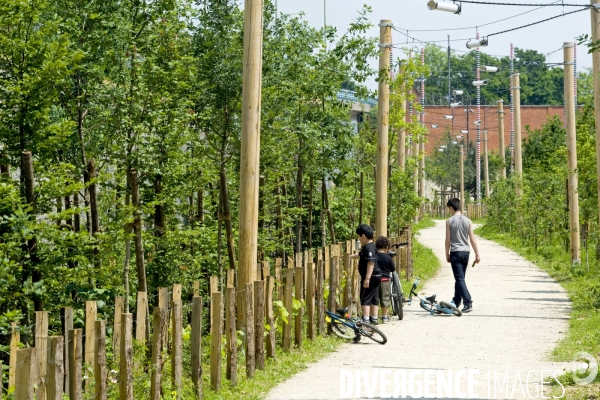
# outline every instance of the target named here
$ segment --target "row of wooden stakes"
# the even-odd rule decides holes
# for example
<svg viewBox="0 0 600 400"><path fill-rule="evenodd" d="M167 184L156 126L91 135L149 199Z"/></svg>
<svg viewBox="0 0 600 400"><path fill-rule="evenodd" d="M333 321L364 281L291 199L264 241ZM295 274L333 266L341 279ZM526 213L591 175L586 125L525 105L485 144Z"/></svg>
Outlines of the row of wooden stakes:
<svg viewBox="0 0 600 400"><path fill-rule="evenodd" d="M211 276L209 282L209 318L211 339L210 358L210 380L212 390L218 391L221 387L222 351L222 336L225 335L226 377L232 386L236 386L238 366L236 331L244 331L245 361L245 372L248 377L265 368L265 358L276 358L277 333L273 301L281 300L289 315L287 323L283 323L281 346L287 353L292 347L292 330L295 347L301 348L304 336L314 341L315 336L325 334L324 306L333 311L339 306L349 307L352 314L358 311L360 277L355 262L349 259L354 250L352 241L347 241L342 252L342 245L331 245L316 251L316 262L312 262L312 252L300 253L288 258L285 268L282 259L275 259L274 277L268 262L259 263L258 281L235 288L235 270L227 270L226 287L219 291L219 277ZM107 398L107 348L106 321L97 319L97 305L95 301L86 301L85 329L73 329L73 308L62 309L63 336L48 336L48 311L35 312L35 348L19 348L19 331L14 323L10 349L9 388L14 387L14 400L62 400L63 392L73 400L80 400L85 390L92 390L92 385L84 389L83 370L93 375L94 399L103 400ZM150 399L157 400L161 398L162 369L164 350L168 349L171 365L172 390L181 398L183 377L183 317L182 286L176 283L169 294L169 288L159 288L158 307L153 308L151 344ZM112 344L114 358L118 363L118 377L120 400L133 400L133 314L124 312L123 297L115 297ZM194 293L191 303L191 376L196 397L203 398L202 363L203 299L200 295L200 281L194 281L193 286ZM146 292L138 292L134 339L144 343L149 336L148 300ZM412 276L412 261L411 246L401 246L397 262L407 278ZM397 237L391 239L392 243L410 243L410 227L406 227ZM293 299L304 301L294 314ZM324 297L326 287L331 295Z"/></svg>

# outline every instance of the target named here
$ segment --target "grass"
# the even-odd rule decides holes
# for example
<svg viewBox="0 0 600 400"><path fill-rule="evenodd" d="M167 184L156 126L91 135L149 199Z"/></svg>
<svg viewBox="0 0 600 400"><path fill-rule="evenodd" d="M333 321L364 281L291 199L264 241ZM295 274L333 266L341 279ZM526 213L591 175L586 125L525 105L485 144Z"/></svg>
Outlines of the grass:
<svg viewBox="0 0 600 400"><path fill-rule="evenodd" d="M600 359L600 303L600 274L597 266L590 269L584 266L571 266L570 254L561 245L538 247L537 250L521 241L516 235L497 232L488 226L484 226L476 230L477 234L487 239L492 240L514 251L543 269L565 289L572 302L572 311L567 334L557 345L553 351L552 356L555 361L572 361L574 354L580 351L586 352ZM596 399L600 397L589 397L587 393L591 390L597 395L600 391L600 377L596 377L595 384L583 386L573 386L573 379L572 374L566 374L560 379L565 388L568 399ZM560 386L556 389L559 396L562 392Z"/></svg>

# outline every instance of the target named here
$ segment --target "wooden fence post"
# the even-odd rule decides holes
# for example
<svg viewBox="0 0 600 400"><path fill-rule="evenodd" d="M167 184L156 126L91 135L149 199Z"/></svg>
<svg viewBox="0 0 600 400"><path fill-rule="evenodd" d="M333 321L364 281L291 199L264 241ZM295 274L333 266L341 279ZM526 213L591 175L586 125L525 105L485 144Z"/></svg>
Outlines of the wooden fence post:
<svg viewBox="0 0 600 400"><path fill-rule="evenodd" d="M68 331L69 362L69 400L81 400L82 396L82 329L73 329Z"/></svg>
<svg viewBox="0 0 600 400"><path fill-rule="evenodd" d="M338 262L338 258L334 256L331 260L331 263L329 279L329 287L328 308L330 312L335 312L337 307L337 290ZM330 328L328 328L328 333L332 334Z"/></svg>
<svg viewBox="0 0 600 400"><path fill-rule="evenodd" d="M9 360L9 367L8 388L10 389L15 386L15 382L17 361L17 353L18 347L20 340L20 333L15 322L14 321L11 325L10 355Z"/></svg>
<svg viewBox="0 0 600 400"><path fill-rule="evenodd" d="M153 313L153 328L151 368L151 383L150 400L161 400L161 387L162 365L162 344L163 342L162 337L167 318L167 311L163 308L159 307L155 307Z"/></svg>
<svg viewBox="0 0 600 400"><path fill-rule="evenodd" d="M255 361L256 369L260 370L264 370L265 366L264 341L265 319L265 281L254 281L254 309L255 331Z"/></svg>
<svg viewBox="0 0 600 400"><path fill-rule="evenodd" d="M254 317L253 294L253 287L252 283L247 283L245 286L245 296L246 338L246 373L248 378L254 377L255 371L255 346Z"/></svg>
<svg viewBox="0 0 600 400"><path fill-rule="evenodd" d="M137 294L136 324L136 331L135 336L136 340L140 342L145 343L146 339L146 325L147 317L148 303L147 292L142 292L138 291Z"/></svg>
<svg viewBox="0 0 600 400"><path fill-rule="evenodd" d="M174 300L172 303L172 348L171 359L172 381L172 390L177 392L176 396L178 400L182 399L182 373L183 375L182 366L182 354L183 350L182 335L182 304L181 300Z"/></svg>
<svg viewBox="0 0 600 400"><path fill-rule="evenodd" d="M115 299L114 317L113 336L113 352L116 362L120 354L121 335L122 315L124 311L124 298L118 295ZM71 360L71 358L68 359ZM70 374L70 368L69 371Z"/></svg>
<svg viewBox="0 0 600 400"><path fill-rule="evenodd" d="M317 265L317 294L316 298L317 320L317 334L321 336L324 332L324 301L324 266L322 260L318 260Z"/></svg>
<svg viewBox="0 0 600 400"><path fill-rule="evenodd" d="M211 296L211 300L212 298L212 294L215 293L219 292L219 280L217 276L210 276L209 281L209 292ZM211 301L209 309L209 320L212 324L213 316L214 312L216 312L214 309L212 301ZM211 326L211 332L212 330L212 325Z"/></svg>
<svg viewBox="0 0 600 400"><path fill-rule="evenodd" d="M211 308L212 312L211 319L212 319L211 326L211 343L210 364L211 384L213 391L219 391L221 383L221 341L222 315L220 311L222 299L222 294L219 292L213 292L211 295Z"/></svg>
<svg viewBox="0 0 600 400"><path fill-rule="evenodd" d="M284 293L283 287L282 272L282 259L280 258L276 258L275 271L275 275L277 291L277 300L279 301L283 301Z"/></svg>
<svg viewBox="0 0 600 400"><path fill-rule="evenodd" d="M106 358L106 321L102 320L97 320L95 323L95 352L96 356L94 364L95 390L95 400L107 400L107 389L106 385L107 381Z"/></svg>
<svg viewBox="0 0 600 400"><path fill-rule="evenodd" d="M352 293L351 294L352 283L352 279L351 281L352 276L351 265L350 254L346 253L344 256L343 271L344 269L345 283L344 292L343 307L347 307L350 308L351 303L351 299Z"/></svg>
<svg viewBox="0 0 600 400"><path fill-rule="evenodd" d="M69 307L61 308L61 314L62 332L64 339L64 357L63 355L64 364L63 368L64 372L64 380L63 385L65 394L69 397L69 360L68 331L73 329L73 309Z"/></svg>
<svg viewBox="0 0 600 400"><path fill-rule="evenodd" d="M308 322L307 335L309 339L314 340L315 338L315 301L314 296L315 292L314 265L311 261L307 267L306 273L307 277L306 303L308 314Z"/></svg>
<svg viewBox="0 0 600 400"><path fill-rule="evenodd" d="M164 287L159 289L159 298L158 305L161 309L165 310L166 319L163 325L163 331L161 335L162 345L162 349L168 348L168 329L169 305L169 289Z"/></svg>
<svg viewBox="0 0 600 400"><path fill-rule="evenodd" d="M46 378L46 368L48 352L48 311L35 311L35 342L37 366L37 372L40 383L37 392L38 400L46 400L46 390L45 386Z"/></svg>
<svg viewBox="0 0 600 400"><path fill-rule="evenodd" d="M15 378L15 383L14 400L34 400L35 390L38 380L38 363L36 355L39 350L35 348L30 348L26 349L18 349L16 352L17 366L17 370Z"/></svg>
<svg viewBox="0 0 600 400"><path fill-rule="evenodd" d="M53 336L48 339L48 350L47 365L46 394L48 400L62 400L63 396L64 378L64 336Z"/></svg>
<svg viewBox="0 0 600 400"><path fill-rule="evenodd" d="M300 307L296 316L295 317L295 344L298 348L302 348L303 330L303 307ZM303 296L303 267L295 267L295 293L294 295L296 300L301 301Z"/></svg>
<svg viewBox="0 0 600 400"><path fill-rule="evenodd" d="M225 324L227 349L226 350L227 358L226 377L230 382L231 387L235 387L237 384L237 347L236 324L236 288L232 286L226 288L225 308L226 318Z"/></svg>
<svg viewBox="0 0 600 400"><path fill-rule="evenodd" d="M200 283L198 280L194 280L196 281L193 281L193 296L196 297L200 296Z"/></svg>
<svg viewBox="0 0 600 400"><path fill-rule="evenodd" d="M132 313L123 313L122 315L120 357L120 400L133 400L133 384L132 375L133 353Z"/></svg>
<svg viewBox="0 0 600 400"><path fill-rule="evenodd" d="M267 357L270 358L275 359L276 349L276 336L274 320L273 303L273 299L274 277L268 275L266 282L266 322L269 327L267 338L267 343L266 347L267 351Z"/></svg>
<svg viewBox="0 0 600 400"><path fill-rule="evenodd" d="M95 356L95 323L97 316L97 305L96 301L85 301L85 315L84 360L84 369L89 372L92 372L88 375L92 375L94 370ZM86 393L89 392L89 385L87 381L83 382L86 387Z"/></svg>
<svg viewBox="0 0 600 400"><path fill-rule="evenodd" d="M197 399L201 399L203 397L202 376L203 371L202 368L202 351L201 347L202 337L202 297L198 296L194 296L192 300L192 314L191 337L191 369L192 379L194 386L194 392Z"/></svg>
<svg viewBox="0 0 600 400"><path fill-rule="evenodd" d="M285 289L284 306L288 313L287 322L283 328L283 345L284 351L289 352L291 348L291 329L293 317L292 296L294 268L288 268L284 270L286 274L285 283Z"/></svg>
<svg viewBox="0 0 600 400"><path fill-rule="evenodd" d="M226 287L235 287L235 270L233 269L228 269L227 272Z"/></svg>

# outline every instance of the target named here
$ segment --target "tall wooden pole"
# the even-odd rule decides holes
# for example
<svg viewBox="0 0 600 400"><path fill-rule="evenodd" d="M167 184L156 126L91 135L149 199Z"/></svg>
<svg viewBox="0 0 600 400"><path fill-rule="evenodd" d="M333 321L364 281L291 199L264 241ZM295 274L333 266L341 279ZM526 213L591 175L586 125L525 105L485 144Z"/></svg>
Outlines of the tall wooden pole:
<svg viewBox="0 0 600 400"><path fill-rule="evenodd" d="M497 101L498 109L498 123L499 145L499 150L501 161L501 177L502 179L506 178L505 153L504 130L504 115L503 100L501 99Z"/></svg>
<svg viewBox="0 0 600 400"><path fill-rule="evenodd" d="M397 153L396 157L397 161L397 165L400 170L403 171L405 170L406 158L406 132L404 128L400 128L398 132L397 147ZM405 94L402 99L401 106L402 112L404 117L406 110L407 100ZM400 72L402 75L402 68Z"/></svg>
<svg viewBox="0 0 600 400"><path fill-rule="evenodd" d="M421 140L419 147L419 189L418 194L420 198L423 198L425 194L425 188L424 190L425 182L425 140ZM420 117L421 119L421 123L424 127L425 123L425 77L421 75L421 91L420 95L421 99L421 106L422 108ZM421 50L421 64L424 68L425 62L425 50L423 47Z"/></svg>
<svg viewBox="0 0 600 400"><path fill-rule="evenodd" d="M241 289L248 283L254 283L257 258L259 173L260 139L261 93L262 75L263 14L263 0L245 0L244 10L243 69L241 147L240 170L239 241L239 272L238 281Z"/></svg>
<svg viewBox="0 0 600 400"><path fill-rule="evenodd" d="M464 146L460 144L460 193L461 209L461 213L464 212Z"/></svg>
<svg viewBox="0 0 600 400"><path fill-rule="evenodd" d="M523 170L522 169L522 147L521 124L520 94L520 76L518 72L513 75L514 117L514 140L515 156L514 154L515 173L518 180L522 179ZM522 188L521 183L518 182L516 186L516 193L519 198L522 194Z"/></svg>
<svg viewBox="0 0 600 400"><path fill-rule="evenodd" d="M580 243L579 220L578 184L577 161L576 134L575 96L574 98L574 42L564 42L564 91L566 111L567 146L568 168L568 189L570 221L570 239L572 263L575 265L580 263Z"/></svg>
<svg viewBox="0 0 600 400"><path fill-rule="evenodd" d="M486 199L489 198L490 194L489 187L489 174L488 153L488 143L487 130L483 130L484 136L484 169L485 189L485 193Z"/></svg>
<svg viewBox="0 0 600 400"><path fill-rule="evenodd" d="M379 25L380 27L380 49L379 72L378 97L378 128L377 151L376 188L376 229L378 235L387 236L387 195L388 173L388 142L389 120L389 77L390 63L391 41L391 20L381 20Z"/></svg>
<svg viewBox="0 0 600 400"><path fill-rule="evenodd" d="M596 51L592 53L593 69L593 83L595 123L596 143L597 175L598 181L600 183L600 51ZM591 17L591 36L592 43L597 43L600 39L600 15L593 6L590 9ZM600 217L600 185L598 185L598 201L599 219ZM596 3L596 0L590 0L592 6ZM600 241L598 244L598 249L600 249Z"/></svg>

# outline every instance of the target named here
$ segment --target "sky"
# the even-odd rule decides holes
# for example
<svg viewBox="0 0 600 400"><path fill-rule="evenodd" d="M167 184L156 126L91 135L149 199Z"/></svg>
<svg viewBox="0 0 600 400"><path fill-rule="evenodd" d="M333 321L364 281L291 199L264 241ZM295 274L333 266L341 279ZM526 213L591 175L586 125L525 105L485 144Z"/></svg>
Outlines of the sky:
<svg viewBox="0 0 600 400"><path fill-rule="evenodd" d="M289 14L297 14L303 12L310 25L320 29L324 22L324 2L326 6L327 25L335 26L340 34L345 32L349 23L356 18L360 9L366 4L373 8L369 16L374 26L368 35L379 37L379 20L390 19L395 27L408 30L408 35L422 41L440 41L440 45L447 47L447 35L451 35L451 48L466 52L466 42L476 35L476 27L506 18L515 17L479 28L480 35L484 36L528 24L579 9L575 7L552 6L543 8L491 5L463 4L460 16L446 12L432 11L427 8L427 0L277 0L278 12ZM522 29L490 37L488 46L480 49L486 53L499 56L509 56L511 43L520 48L537 50L542 53L549 53L561 48L563 42L576 41L577 36L591 32L590 11L586 10ZM577 50L577 69L591 68L592 60L585 47L581 46ZM561 3L551 0L502 0L502 2L529 4L540 4ZM553 53L547 58L548 62L556 63L564 61L562 50ZM406 43L407 38L393 30L393 43ZM586 5L590 3L582 0L564 0L565 3ZM373 80L367 84L372 89L376 88ZM417 32L420 30L440 30L435 32ZM373 60L372 66L377 68L377 60ZM469 27L469 29L457 30L452 29ZM423 46L415 41L415 46ZM486 0L489 2L501 0ZM408 39L411 45L413 39ZM523 15L515 16L530 11Z"/></svg>

